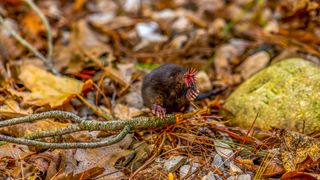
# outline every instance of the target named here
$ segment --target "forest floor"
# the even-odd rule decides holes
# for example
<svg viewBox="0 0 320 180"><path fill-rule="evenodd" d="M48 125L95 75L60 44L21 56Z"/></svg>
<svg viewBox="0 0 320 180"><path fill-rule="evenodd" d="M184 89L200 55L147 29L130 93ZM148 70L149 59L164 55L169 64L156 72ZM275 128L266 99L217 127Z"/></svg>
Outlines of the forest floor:
<svg viewBox="0 0 320 180"><path fill-rule="evenodd" d="M141 86L143 77L153 69L164 63L175 63L187 68L193 67L198 70L198 86L201 94L211 92L212 94L194 102L187 112L174 116L174 123L136 130L131 131L119 142L109 145L93 148L76 147L64 149L60 147L28 144L26 136L41 131L68 128L76 124L71 119L60 116L50 116L38 121L14 124L0 123L0 178L13 179L184 179L201 179L205 180L220 179L261 179L265 178L298 179L320 179L320 155L304 155L298 154L309 150L291 147L287 143L299 141L307 143L306 148L316 147L320 150L319 133L311 137L290 132L270 131L261 131L259 137L254 136L253 128L232 127L220 113L228 96L247 79L259 71L280 60L293 57L300 57L320 65L320 2L312 0L176 0L77 0L73 1L53 0L1 0L0 7L0 116L3 121L11 119L54 110L70 112L87 121L103 122L116 121L131 121L140 117L150 120L154 117L149 108L144 107L141 96ZM61 143L97 142L106 137L119 134L119 129L93 131L86 129L35 140L29 142L54 142ZM11 140L7 137L22 139L22 143ZM291 161L284 161L282 157L290 157Z"/></svg>

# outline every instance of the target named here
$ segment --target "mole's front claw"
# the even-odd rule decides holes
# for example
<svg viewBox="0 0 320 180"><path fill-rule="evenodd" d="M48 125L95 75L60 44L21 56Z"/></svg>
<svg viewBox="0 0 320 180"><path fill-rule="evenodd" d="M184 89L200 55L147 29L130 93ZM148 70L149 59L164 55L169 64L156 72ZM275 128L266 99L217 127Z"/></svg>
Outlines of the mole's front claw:
<svg viewBox="0 0 320 180"><path fill-rule="evenodd" d="M191 88L187 90L186 97L189 101L193 101L198 95L199 94L199 90L196 88Z"/></svg>
<svg viewBox="0 0 320 180"><path fill-rule="evenodd" d="M155 115L160 118L165 119L166 112L165 108L161 107L160 105L154 104L152 109L152 113Z"/></svg>

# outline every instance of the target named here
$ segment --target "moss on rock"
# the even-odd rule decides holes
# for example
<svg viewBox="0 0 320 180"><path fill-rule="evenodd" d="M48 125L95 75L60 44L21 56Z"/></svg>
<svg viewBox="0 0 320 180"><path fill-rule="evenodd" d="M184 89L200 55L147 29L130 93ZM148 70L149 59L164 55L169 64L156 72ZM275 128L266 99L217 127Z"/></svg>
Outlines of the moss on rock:
<svg viewBox="0 0 320 180"><path fill-rule="evenodd" d="M228 118L233 125L249 128L258 114L258 116L254 127L256 127L269 130L271 127L284 128L295 131L308 133L320 130L320 67L315 64L299 58L291 58L275 64L261 71L249 79L237 88L226 101L224 107L234 116L228 116Z"/></svg>

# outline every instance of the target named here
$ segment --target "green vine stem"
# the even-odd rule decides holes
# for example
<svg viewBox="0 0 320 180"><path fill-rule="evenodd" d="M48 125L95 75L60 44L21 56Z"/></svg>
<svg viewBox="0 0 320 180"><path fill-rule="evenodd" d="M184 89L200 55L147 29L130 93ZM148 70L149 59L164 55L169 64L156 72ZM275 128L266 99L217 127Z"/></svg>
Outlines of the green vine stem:
<svg viewBox="0 0 320 180"><path fill-rule="evenodd" d="M3 127L35 121L45 119L51 118L62 119L69 119L75 123L67 127L58 129L52 130L41 131L30 134L23 137L13 137L0 134L0 140L3 141L20 144L35 146L43 148L57 148L61 149L74 148L93 148L110 145L120 141L131 131L152 128L163 127L161 126L171 125L176 123L175 115L168 115L165 120L157 117L140 117L129 120L118 120L102 122L103 121L90 120L86 120L72 113L63 111L47 111L49 112L44 112L5 120L0 122L0 128ZM60 136L66 134L67 134L80 131L93 131L120 132L116 136L111 138L109 137L97 142L91 142L61 143L55 142L51 143L38 140L37 139L48 137Z"/></svg>

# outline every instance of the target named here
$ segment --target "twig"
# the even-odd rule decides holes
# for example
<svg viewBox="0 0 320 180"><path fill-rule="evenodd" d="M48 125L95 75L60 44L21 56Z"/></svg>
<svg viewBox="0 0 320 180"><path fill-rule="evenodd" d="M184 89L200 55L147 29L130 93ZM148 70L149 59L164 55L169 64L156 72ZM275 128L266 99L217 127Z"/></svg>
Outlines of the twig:
<svg viewBox="0 0 320 180"><path fill-rule="evenodd" d="M101 141L97 142L86 142L66 143L52 143L44 142L33 140L22 138L17 138L4 135L0 135L0 140L18 144L29 145L44 148L64 149L79 148L96 148L113 144L118 142L122 140L129 132L131 128L128 124L118 135L112 138L106 138Z"/></svg>
<svg viewBox="0 0 320 180"><path fill-rule="evenodd" d="M2 16L0 16L0 23L15 39L21 44L29 50L37 57L44 62L44 63L48 69L49 70L53 73L57 75L59 75L59 73L53 66L51 59L48 59L35 48L14 30L11 26L6 23Z"/></svg>
<svg viewBox="0 0 320 180"><path fill-rule="evenodd" d="M12 27L6 24L3 18L3 17L0 16L0 22L7 31L19 42L24 46L30 50L32 52L40 59L46 63L47 63L47 59L36 49L30 44L25 40L18 34L16 32Z"/></svg>
<svg viewBox="0 0 320 180"><path fill-rule="evenodd" d="M143 117L135 118L131 120L117 120L104 122L100 121L92 120L86 120L72 113L67 112L63 111L50 111L42 113L33 114L22 117L14 118L6 120L0 122L0 128L2 127L29 122L31 122L43 119L52 118L68 119L76 123L67 127L53 130L42 131L31 134L20 138L3 135L0 135L0 141L5 141L15 143L40 147L45 148L59 148L63 149L70 148L94 148L109 145L118 142L125 137L125 135L129 133L130 130L136 130L150 128L155 128L167 125L171 125L176 123L176 119L174 115L170 115L166 117L166 120L156 117ZM98 142L88 142L66 143L59 143L55 142L51 143L41 141L36 139L47 137L60 136L62 135L85 130L90 131L105 131L112 132L121 131L116 137L112 138L104 139Z"/></svg>
<svg viewBox="0 0 320 180"><path fill-rule="evenodd" d="M114 118L109 114L105 112L104 112L98 107L90 103L84 98L81 95L77 95L78 98L87 106L97 115L104 118L106 120L113 120Z"/></svg>
<svg viewBox="0 0 320 180"><path fill-rule="evenodd" d="M38 7L33 1L34 0L24 0L35 12L40 18L46 28L47 32L47 37L48 45L47 43L48 49L47 56L47 60L50 61L52 60L53 49L52 34L50 25L47 19L40 9Z"/></svg>
<svg viewBox="0 0 320 180"><path fill-rule="evenodd" d="M65 134L74 133L72 132L84 131L77 125L71 125L67 127L54 130L42 131L28 135L24 136L24 138L29 139L36 139L55 136L60 136Z"/></svg>
<svg viewBox="0 0 320 180"><path fill-rule="evenodd" d="M39 113L16 118L8 119L9 120L0 121L0 128L6 126L7 126L24 123L27 122L32 122L38 120L50 118L54 118L69 119L75 122L80 123L85 120L72 113L63 111L49 111L47 112Z"/></svg>

